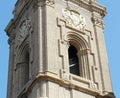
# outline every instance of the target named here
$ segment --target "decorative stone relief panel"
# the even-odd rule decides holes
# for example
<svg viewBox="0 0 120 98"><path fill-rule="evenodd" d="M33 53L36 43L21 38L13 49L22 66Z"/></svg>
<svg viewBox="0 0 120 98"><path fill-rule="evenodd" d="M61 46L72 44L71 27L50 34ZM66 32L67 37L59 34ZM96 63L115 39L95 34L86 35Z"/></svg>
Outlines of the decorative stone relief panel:
<svg viewBox="0 0 120 98"><path fill-rule="evenodd" d="M29 19L25 19L27 20L24 20L21 24L17 33L16 40L16 47L18 47L24 40L26 38L31 31L32 33L32 28L31 21Z"/></svg>
<svg viewBox="0 0 120 98"><path fill-rule="evenodd" d="M80 14L74 11L66 9L63 9L62 12L63 17L66 22L66 25L76 29L78 30L85 31L86 25L86 21L84 17Z"/></svg>

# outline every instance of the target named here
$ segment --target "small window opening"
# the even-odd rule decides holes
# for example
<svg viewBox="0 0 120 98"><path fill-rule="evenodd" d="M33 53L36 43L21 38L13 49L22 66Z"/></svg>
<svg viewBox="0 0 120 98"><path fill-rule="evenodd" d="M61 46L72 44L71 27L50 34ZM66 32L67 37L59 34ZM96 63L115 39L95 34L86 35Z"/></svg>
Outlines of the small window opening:
<svg viewBox="0 0 120 98"><path fill-rule="evenodd" d="M70 73L77 75L80 75L79 64L77 53L77 49L72 45L71 44L68 50L69 58L69 63Z"/></svg>

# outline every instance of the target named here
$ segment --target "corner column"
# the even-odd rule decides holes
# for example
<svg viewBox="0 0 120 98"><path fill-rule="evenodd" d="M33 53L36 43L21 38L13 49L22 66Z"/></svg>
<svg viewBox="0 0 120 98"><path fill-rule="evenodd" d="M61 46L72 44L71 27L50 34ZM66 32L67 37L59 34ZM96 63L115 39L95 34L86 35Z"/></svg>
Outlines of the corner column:
<svg viewBox="0 0 120 98"><path fill-rule="evenodd" d="M96 39L96 43L98 55L99 63L100 70L101 76L102 85L103 93L108 92L112 92L111 81L109 71L108 64L108 60L106 52L105 43L103 30L104 28L103 18L100 14L99 16L98 13L94 12L91 14L93 15L92 19L94 28L94 31Z"/></svg>
<svg viewBox="0 0 120 98"><path fill-rule="evenodd" d="M13 82L14 78L13 80L14 76L13 78L14 66L14 36L15 38L14 34L11 34L9 37L8 44L9 42L10 47L9 56L10 54L9 59L9 64L8 75L8 79L7 92L7 98L13 98L13 92L14 86Z"/></svg>

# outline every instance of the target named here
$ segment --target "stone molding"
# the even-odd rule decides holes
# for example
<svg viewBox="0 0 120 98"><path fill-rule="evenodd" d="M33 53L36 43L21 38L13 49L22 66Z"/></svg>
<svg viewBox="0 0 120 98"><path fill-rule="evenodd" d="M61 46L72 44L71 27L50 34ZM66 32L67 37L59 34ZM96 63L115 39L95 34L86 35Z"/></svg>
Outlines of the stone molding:
<svg viewBox="0 0 120 98"><path fill-rule="evenodd" d="M41 73L40 73L35 77L33 78L35 79L29 80L29 81L22 89L19 93L18 96L22 95L31 91L36 84L42 82L40 81L44 81L48 80L46 81L51 81L51 82L59 84L61 86L71 89L75 89L82 92L89 94L90 94L97 97L98 98L97 96L99 95L100 96L104 96L104 94L99 91L97 87L97 84L94 83L89 80L87 80L83 78L81 78L77 76L69 74L69 80L63 77L64 78L60 77L59 77L55 74L48 71L45 72ZM84 86L82 86L78 85L79 80ZM113 98L115 97L111 97L109 98ZM87 86L89 87L86 87Z"/></svg>
<svg viewBox="0 0 120 98"><path fill-rule="evenodd" d="M76 28L73 23L72 25L71 22L68 20L64 19L64 17L62 18L57 18L57 25L61 27L63 27L63 23L65 27L65 28L70 29L72 31L76 31L82 34L86 34L87 30L88 31L86 27L86 25L82 26L79 26L82 24L79 24ZM68 21L70 22L67 22ZM63 38L62 37L62 39L63 39Z"/></svg>
<svg viewBox="0 0 120 98"><path fill-rule="evenodd" d="M53 7L54 7L55 1L53 0L35 0L37 1L33 1L33 8L42 7L46 5Z"/></svg>
<svg viewBox="0 0 120 98"><path fill-rule="evenodd" d="M84 8L92 12L96 12L103 16L105 16L106 12L106 8L98 4L92 0L69 0L67 1L72 2L78 5L79 6Z"/></svg>
<svg viewBox="0 0 120 98"><path fill-rule="evenodd" d="M104 92L101 92L100 90L98 90L97 84L93 83L92 81L89 80L87 80L83 78L80 78L80 77L74 75L68 74L67 77L69 77L69 78L67 78L62 75L60 75L60 77L59 78L58 75L52 72L46 71L46 72L41 72L35 76L37 76L27 82L26 85L20 90L20 92L19 91L17 95L18 98L21 98L21 95L27 94L25 94L31 92L32 89L33 89L34 86L38 83L40 83L40 82L48 80L47 81L50 81L51 82L59 84L59 85L70 89L76 89L77 90L88 94L90 94L97 97L96 98L115 98L114 94L107 91ZM78 82L81 82L83 86L84 85L83 87L82 86L78 85ZM61 71L61 74L64 74L65 73L65 71ZM88 87L85 86L85 85L88 85ZM62 78L61 76L63 76ZM75 81L78 81L78 82ZM41 98L41 97L40 98ZM45 98L46 98L46 97Z"/></svg>
<svg viewBox="0 0 120 98"><path fill-rule="evenodd" d="M14 12L13 10L14 16L18 16L19 14L19 12L20 14L22 10L23 11L25 5L26 7L26 3L28 7L29 3L30 5L32 1L33 3L33 7L37 7L47 5L53 7L54 7L55 1L53 0L44 0L46 1L42 0L34 0L36 1L32 0L25 1L23 0L19 0L16 4L16 6ZM101 6L94 2L89 0L80 0L82 1L76 0L69 0L67 1L72 2L78 5L79 6L80 6L90 11L94 11L98 13L103 16L105 16L106 12L106 11L105 7ZM16 9L18 9L19 6L19 10L17 10Z"/></svg>
<svg viewBox="0 0 120 98"><path fill-rule="evenodd" d="M28 5L26 4L30 1L26 0L28 1L24 0L18 0L15 6L15 8L13 12L13 13L15 17L19 15L19 12L20 14L23 9L25 5Z"/></svg>

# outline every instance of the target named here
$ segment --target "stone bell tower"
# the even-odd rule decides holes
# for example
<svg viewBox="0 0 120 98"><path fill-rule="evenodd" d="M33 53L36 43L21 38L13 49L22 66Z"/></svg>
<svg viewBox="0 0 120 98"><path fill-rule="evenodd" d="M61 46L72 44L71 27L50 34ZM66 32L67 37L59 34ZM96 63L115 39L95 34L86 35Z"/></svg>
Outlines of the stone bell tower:
<svg viewBox="0 0 120 98"><path fill-rule="evenodd" d="M7 35L9 36L8 42L10 46L9 71L8 77L8 81L7 98L115 98L112 90L110 77L104 39L104 35L103 31L104 27L103 19L106 13L106 9L102 6L98 4L96 0L18 0L13 11L14 17L10 22L6 28Z"/></svg>

